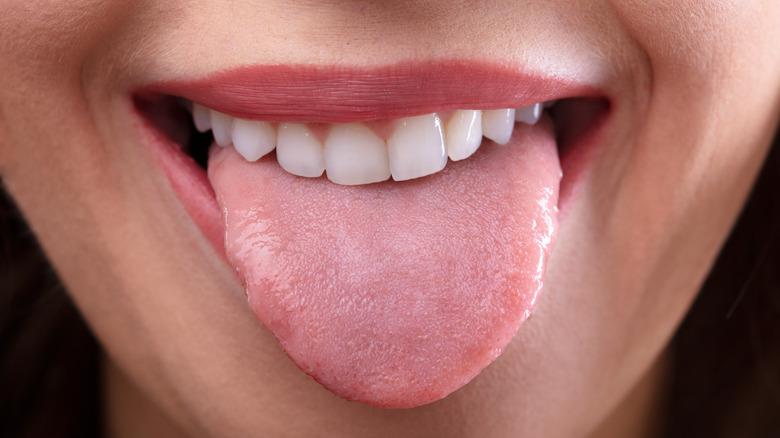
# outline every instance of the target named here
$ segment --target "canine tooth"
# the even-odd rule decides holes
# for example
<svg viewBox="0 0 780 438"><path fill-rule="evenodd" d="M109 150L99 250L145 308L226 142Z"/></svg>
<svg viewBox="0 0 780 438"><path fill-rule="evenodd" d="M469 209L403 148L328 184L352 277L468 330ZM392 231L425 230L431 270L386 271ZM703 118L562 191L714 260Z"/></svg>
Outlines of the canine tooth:
<svg viewBox="0 0 780 438"><path fill-rule="evenodd" d="M399 181L412 179L436 173L445 167L447 159L447 154L441 121L436 114L428 114L419 116L402 119L387 142L391 173L394 180Z"/></svg>
<svg viewBox="0 0 780 438"><path fill-rule="evenodd" d="M333 126L324 144L324 152L326 172L329 179L337 184L348 185L367 184L386 180L391 176L387 148L385 142L366 126L355 123L353 124L339 124Z"/></svg>
<svg viewBox="0 0 780 438"><path fill-rule="evenodd" d="M449 158L455 161L461 160L470 157L479 147L482 140L482 116L481 111L463 110L458 110L453 113L445 128L447 148Z"/></svg>
<svg viewBox="0 0 780 438"><path fill-rule="evenodd" d="M212 130L215 140L219 146L227 146L231 144L232 139L231 137L234 118L228 115L212 110L211 111L211 118Z"/></svg>
<svg viewBox="0 0 780 438"><path fill-rule="evenodd" d="M482 119L483 135L498 144L503 145L509 142L511 137L515 121L515 109L500 109L498 110L492 110L484 111Z"/></svg>
<svg viewBox="0 0 780 438"><path fill-rule="evenodd" d="M520 108L516 110L515 120L526 124L533 125L537 123L540 119L543 109L543 103L537 103L535 104Z"/></svg>
<svg viewBox="0 0 780 438"><path fill-rule="evenodd" d="M272 151L276 145L276 131L270 123L259 121L235 119L232 135L234 147L247 161L253 162Z"/></svg>
<svg viewBox="0 0 780 438"><path fill-rule="evenodd" d="M203 133L211 129L211 114L209 109L203 106L193 102L192 109L192 115L194 124L196 128L199 132Z"/></svg>
<svg viewBox="0 0 780 438"><path fill-rule="evenodd" d="M281 167L291 174L306 177L320 177L325 169L325 164L322 145L311 133L304 124L284 123L279 126L276 152L278 161Z"/></svg>

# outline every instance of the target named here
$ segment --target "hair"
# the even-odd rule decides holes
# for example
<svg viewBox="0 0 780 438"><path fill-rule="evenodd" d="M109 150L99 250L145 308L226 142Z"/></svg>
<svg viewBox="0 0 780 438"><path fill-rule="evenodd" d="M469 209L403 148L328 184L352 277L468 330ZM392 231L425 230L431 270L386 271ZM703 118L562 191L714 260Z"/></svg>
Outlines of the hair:
<svg viewBox="0 0 780 438"><path fill-rule="evenodd" d="M100 419L99 388L99 346L75 308L21 216L4 190L0 190L0 288L0 436L10 438L42 438L99 437Z"/></svg>
<svg viewBox="0 0 780 438"><path fill-rule="evenodd" d="M672 342L673 372L669 402L668 431L664 436L673 437L707 436L712 437L780 437L780 196L780 133L778 133L755 186L737 223L721 252L702 289Z"/></svg>
<svg viewBox="0 0 780 438"><path fill-rule="evenodd" d="M668 398L664 436L673 437L707 436L728 438L780 436L780 261L780 204L776 195L780 187L780 136L772 148L744 210L700 293L671 344L673 366ZM101 429L99 346L72 303L10 197L0 189L0 362L0 437L98 437Z"/></svg>

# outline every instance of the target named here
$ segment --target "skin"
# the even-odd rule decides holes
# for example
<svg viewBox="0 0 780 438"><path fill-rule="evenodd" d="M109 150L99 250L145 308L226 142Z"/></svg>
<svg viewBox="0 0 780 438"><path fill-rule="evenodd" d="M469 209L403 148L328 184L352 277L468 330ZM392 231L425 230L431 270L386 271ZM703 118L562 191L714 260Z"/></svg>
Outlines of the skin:
<svg viewBox="0 0 780 438"><path fill-rule="evenodd" d="M564 436L650 436L663 404L664 349L697 292L749 191L777 124L780 99L780 2L764 0L710 2L669 0L475 2L404 1L292 0L280 7L269 1L134 2L85 0L57 1L6 0L0 29L0 174L77 304L105 349L108 436ZM135 84L252 63L380 65L408 60L410 56L508 59L527 65L556 65L565 70L589 66L581 74L603 77L616 97L615 121L604 134L596 159L569 209L548 267L545 291L533 315L499 359L468 385L443 400L413 410L384 410L340 400L298 371L246 306L240 284L185 212L158 166L145 154L129 120L128 90Z"/></svg>

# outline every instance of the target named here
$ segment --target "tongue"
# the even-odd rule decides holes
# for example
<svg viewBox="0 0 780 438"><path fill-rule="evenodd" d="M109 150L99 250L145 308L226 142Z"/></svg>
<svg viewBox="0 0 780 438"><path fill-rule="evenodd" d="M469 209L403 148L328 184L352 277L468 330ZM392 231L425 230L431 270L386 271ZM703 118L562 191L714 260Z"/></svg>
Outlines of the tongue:
<svg viewBox="0 0 780 438"><path fill-rule="evenodd" d="M248 303L260 321L271 331L294 363L326 388L344 398L383 407L413 407L437 400L466 384L499 355L531 311L543 283L546 260L555 240L558 188L561 171L549 122L531 126L518 124L509 146L497 146L487 140L479 152L465 161L449 163L443 172L417 180L348 187L333 184L324 178L304 179L285 173L272 158L249 164L231 148L213 148L208 169L224 217L226 254L245 285Z"/></svg>

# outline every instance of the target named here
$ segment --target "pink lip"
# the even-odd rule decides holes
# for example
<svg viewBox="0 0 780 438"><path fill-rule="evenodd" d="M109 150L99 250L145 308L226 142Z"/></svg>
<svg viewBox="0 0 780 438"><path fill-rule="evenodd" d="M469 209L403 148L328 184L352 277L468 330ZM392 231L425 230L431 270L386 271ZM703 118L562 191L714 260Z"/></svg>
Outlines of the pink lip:
<svg viewBox="0 0 780 438"><path fill-rule="evenodd" d="M333 66L277 65L246 66L213 73L204 78L166 82L148 86L142 91L180 96L226 114L239 118L269 121L351 122L393 118L457 109L481 109L514 108L567 97L588 97L600 95L594 87L536 72L488 63L449 60L408 63L369 68Z"/></svg>

